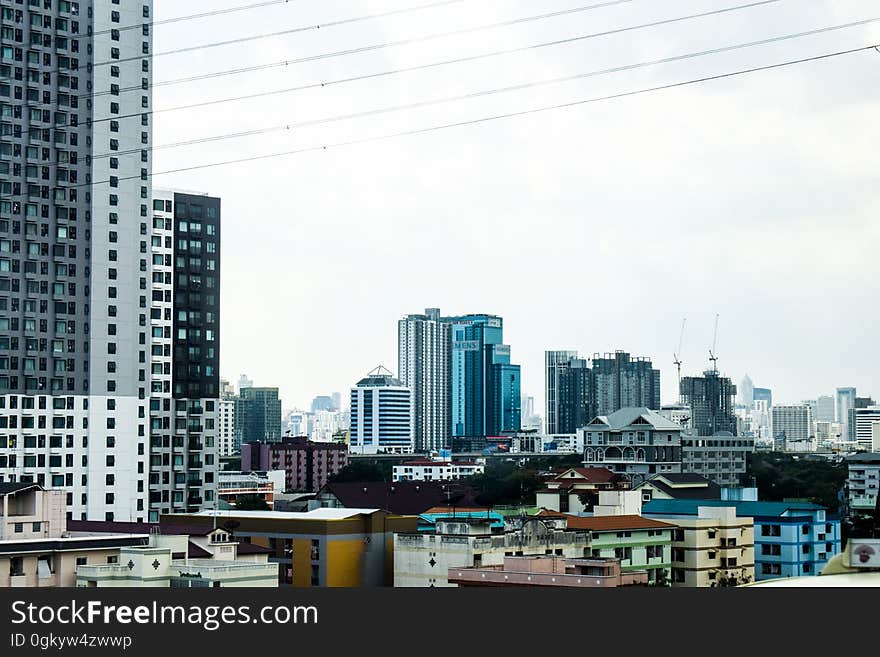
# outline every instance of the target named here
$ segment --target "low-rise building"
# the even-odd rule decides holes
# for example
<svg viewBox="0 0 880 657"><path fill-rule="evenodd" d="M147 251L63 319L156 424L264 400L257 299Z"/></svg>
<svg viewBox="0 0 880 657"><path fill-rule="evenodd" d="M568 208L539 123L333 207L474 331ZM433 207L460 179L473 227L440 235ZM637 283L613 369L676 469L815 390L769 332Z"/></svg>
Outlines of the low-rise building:
<svg viewBox="0 0 880 657"><path fill-rule="evenodd" d="M234 508L238 499L243 496L260 498L270 509L274 507L275 496L283 493L286 483L286 473L282 471L253 471L249 472L235 471L220 471L218 481L218 498Z"/></svg>
<svg viewBox="0 0 880 657"><path fill-rule="evenodd" d="M691 473L669 474L669 473L655 475L632 489L640 492L643 503L647 503L654 499L722 499L721 487L716 483L699 474Z"/></svg>
<svg viewBox="0 0 880 657"><path fill-rule="evenodd" d="M645 505L645 514L678 525L673 532L671 557L672 565L671 586L688 587L717 587L736 586L754 581L755 573L754 526L752 518L739 516L734 506L697 506L694 514L677 514L679 500L660 500ZM661 505L674 506L665 513L666 507ZM650 511L651 507L655 507L655 514Z"/></svg>
<svg viewBox="0 0 880 657"><path fill-rule="evenodd" d="M617 559L623 572L646 572L646 582L666 585L670 581L672 533L676 525L637 515L609 515L581 516L563 515L568 529L588 530L591 534L591 544L590 557L595 558ZM560 514L544 511L538 517L559 517Z"/></svg>
<svg viewBox="0 0 880 657"><path fill-rule="evenodd" d="M594 500L599 492L615 490L627 486L625 480L607 468L597 467L574 467L555 472L543 482L543 487L536 492L536 506L563 513L580 514L591 507Z"/></svg>
<svg viewBox="0 0 880 657"><path fill-rule="evenodd" d="M848 469L848 475L846 487L847 495L847 503L851 513L870 513L876 508L878 492L880 488L880 453L862 453L849 456L845 458Z"/></svg>
<svg viewBox="0 0 880 657"><path fill-rule="evenodd" d="M483 473L485 466L483 462L471 461L459 461L435 459L419 459L407 461L393 467L392 478L393 482L408 481L448 481L468 478Z"/></svg>
<svg viewBox="0 0 880 657"><path fill-rule="evenodd" d="M597 416L585 427L578 429L579 441L584 447L584 466L605 467L616 473L625 475L634 486L656 473L680 473L682 464L681 441L682 426L646 408L623 408L607 416Z"/></svg>
<svg viewBox="0 0 880 657"><path fill-rule="evenodd" d="M505 556L503 564L473 568L454 568L449 570L448 581L452 584L462 587L480 586L505 587L607 588L648 584L648 573L644 571L622 571L619 560L598 558L580 559L570 559L554 556Z"/></svg>
<svg viewBox="0 0 880 657"><path fill-rule="evenodd" d="M114 564L118 562L121 548L145 544L149 538L147 530L140 533L118 532L96 535L73 535L67 529L65 492L55 490L44 490L40 485L32 483L0 483L0 588L15 587L71 587L75 585L77 568L87 564Z"/></svg>
<svg viewBox="0 0 880 657"><path fill-rule="evenodd" d="M590 535L589 531L565 529L565 519L531 517L522 521L516 530L498 530L492 528L493 520L489 518L446 519L438 521L435 532L401 532L394 536L394 587L453 587L457 584L448 581L450 569L503 565L505 556L551 555L572 558L585 558L590 556Z"/></svg>
<svg viewBox="0 0 880 657"><path fill-rule="evenodd" d="M755 452L755 438L736 436L730 432L718 432L711 436L701 436L681 435L682 453L682 473L702 475L722 486L736 486L741 485L746 472L749 455Z"/></svg>
<svg viewBox="0 0 880 657"><path fill-rule="evenodd" d="M841 524L839 518L827 513L824 507L807 502L776 502L721 500L656 500L643 505L643 514L660 519L669 518L678 525L682 519L698 516L701 509L720 508L733 508L737 517L747 519L754 525L753 533L755 578L759 580L777 577L811 576L819 574L830 559L841 550Z"/></svg>
<svg viewBox="0 0 880 657"><path fill-rule="evenodd" d="M281 470L285 472L284 492L294 492L298 491L315 492L321 489L329 479L348 464L348 446L340 443L315 443L304 437L294 437L286 436L278 442L264 442L242 443L241 448L241 470L246 471L274 471Z"/></svg>
<svg viewBox="0 0 880 657"><path fill-rule="evenodd" d="M76 572L76 587L104 588L109 587L208 588L233 587L278 587L279 565L268 561L269 550L258 546L236 542L228 530L196 527L194 535L151 533L147 545L121 547L117 564L79 565Z"/></svg>
<svg viewBox="0 0 880 657"><path fill-rule="evenodd" d="M306 512L246 511L206 511L195 514L176 514L162 517L163 531L171 533L179 526L181 531L192 532L197 528L212 528L216 526L229 530L241 545L247 543L269 549L269 563L280 564L279 581L281 586L304 587L371 587L392 586L394 570L394 534L398 532L417 532L417 516L396 516L379 509L335 509L321 508Z"/></svg>

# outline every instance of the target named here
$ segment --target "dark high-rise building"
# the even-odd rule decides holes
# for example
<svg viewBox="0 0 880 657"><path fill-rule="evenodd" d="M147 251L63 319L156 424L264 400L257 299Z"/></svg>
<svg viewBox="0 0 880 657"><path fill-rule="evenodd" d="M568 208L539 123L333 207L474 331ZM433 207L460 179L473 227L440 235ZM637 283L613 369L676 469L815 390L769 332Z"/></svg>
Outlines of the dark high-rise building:
<svg viewBox="0 0 880 657"><path fill-rule="evenodd" d="M653 368L651 360L647 358L632 358L629 353L620 351L603 355L597 354L590 360L578 358L576 352L547 352L547 398L551 397L552 388L553 404L548 404L548 414L552 410L554 421L548 423L548 431L553 428L557 434L572 434L598 416L606 416L623 408L638 407L660 410L660 371ZM567 360L560 357L566 354L575 354Z"/></svg>
<svg viewBox="0 0 880 657"><path fill-rule="evenodd" d="M282 436L282 411L278 388L264 387L241 388L239 396L235 401L234 417L235 425L235 439L237 444L256 442L278 442Z"/></svg>
<svg viewBox="0 0 880 657"><path fill-rule="evenodd" d="M150 322L152 343L150 365L150 470L149 474L150 518L157 521L159 514L197 511L204 507L214 508L216 504L221 428L219 364L221 203L219 198L173 191L154 190L151 219L152 295Z"/></svg>
<svg viewBox="0 0 880 657"><path fill-rule="evenodd" d="M691 416L692 434L699 436L712 436L720 432L729 432L736 436L737 424L734 409L734 400L737 390L729 378L720 376L717 371L705 371L703 377L682 377L680 392L683 404L691 408ZM755 388L756 399L759 389Z"/></svg>

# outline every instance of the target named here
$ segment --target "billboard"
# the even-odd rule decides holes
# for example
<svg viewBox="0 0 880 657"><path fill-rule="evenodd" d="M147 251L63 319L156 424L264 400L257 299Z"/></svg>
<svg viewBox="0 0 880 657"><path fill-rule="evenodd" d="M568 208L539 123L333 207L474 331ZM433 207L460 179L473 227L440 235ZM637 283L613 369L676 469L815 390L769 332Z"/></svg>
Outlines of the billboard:
<svg viewBox="0 0 880 657"><path fill-rule="evenodd" d="M850 561L851 567L858 568L880 568L880 539L851 539L850 544Z"/></svg>

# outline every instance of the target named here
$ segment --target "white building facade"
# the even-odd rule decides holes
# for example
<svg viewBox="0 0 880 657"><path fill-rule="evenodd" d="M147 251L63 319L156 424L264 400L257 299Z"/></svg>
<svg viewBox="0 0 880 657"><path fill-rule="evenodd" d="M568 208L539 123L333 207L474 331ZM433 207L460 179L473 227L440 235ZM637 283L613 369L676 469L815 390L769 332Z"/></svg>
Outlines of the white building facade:
<svg viewBox="0 0 880 657"><path fill-rule="evenodd" d="M351 422L350 451L354 454L404 454L413 452L414 444L412 413L412 390L396 379L385 368L377 368L351 389Z"/></svg>

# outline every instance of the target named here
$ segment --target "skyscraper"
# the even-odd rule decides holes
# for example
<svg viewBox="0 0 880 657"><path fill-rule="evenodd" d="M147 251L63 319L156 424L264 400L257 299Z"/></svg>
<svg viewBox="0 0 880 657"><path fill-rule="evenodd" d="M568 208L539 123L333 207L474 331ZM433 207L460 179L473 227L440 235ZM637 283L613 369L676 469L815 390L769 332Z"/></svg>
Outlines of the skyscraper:
<svg viewBox="0 0 880 657"><path fill-rule="evenodd" d="M834 398L831 396L819 396L816 401L815 414L815 420L825 422L835 422L835 407Z"/></svg>
<svg viewBox="0 0 880 657"><path fill-rule="evenodd" d="M547 364L547 398L553 397L553 410L555 417L552 427L559 434L572 434L599 415L609 415L622 408L639 407L660 410L660 372L652 367L651 359L639 357L633 358L628 352L619 351L602 355L596 353L591 360L578 358L576 352L545 352L545 360ZM565 362L561 360L564 354L575 354ZM552 409L548 403L548 413Z"/></svg>
<svg viewBox="0 0 880 657"><path fill-rule="evenodd" d="M558 421L559 415L559 400L558 393L560 372L568 368L570 361L578 358L578 351L545 351L545 410L546 434L551 435L562 433L559 429Z"/></svg>
<svg viewBox="0 0 880 657"><path fill-rule="evenodd" d="M0 141L0 478L9 481L30 481L65 490L68 517L133 521L147 520L149 498L150 310L150 148L152 139L151 34L152 0L121 4L107 0L88 2L20 2L2 1L3 36L0 51L0 112L4 128ZM140 29L119 29L144 24Z"/></svg>
<svg viewBox="0 0 880 657"><path fill-rule="evenodd" d="M592 361L592 367L596 405L596 415L608 415L622 408L635 407L645 407L655 411L660 410L660 371L653 368L651 360L643 357L631 357L629 353L621 351L602 355L594 354Z"/></svg>
<svg viewBox="0 0 880 657"><path fill-rule="evenodd" d="M753 389L753 402L758 401L765 402L768 408L772 407L772 393L771 389L767 388L757 388L757 387Z"/></svg>
<svg viewBox="0 0 880 657"><path fill-rule="evenodd" d="M807 405L781 405L772 407L773 436L777 448L786 451L814 451L816 446L813 428L813 419L812 408Z"/></svg>
<svg viewBox="0 0 880 657"><path fill-rule="evenodd" d="M411 390L405 386L388 371L381 367L371 372L351 389L351 431L350 448L352 453L363 454L374 454L381 453L398 454L411 453L413 449Z"/></svg>
<svg viewBox="0 0 880 657"><path fill-rule="evenodd" d="M739 388L738 403L747 408L751 409L754 399L754 386L752 381L748 374L746 374Z"/></svg>
<svg viewBox="0 0 880 657"><path fill-rule="evenodd" d="M737 425L734 409L734 400L737 390L729 378L720 376L717 371L707 370L702 377L682 377L680 390L683 404L690 407L692 431L696 436L711 436L723 431L736 435Z"/></svg>
<svg viewBox="0 0 880 657"><path fill-rule="evenodd" d="M880 406L874 405L870 405L854 409L852 427L853 425L853 440L858 441L859 446L870 451L874 448L873 438L876 425L880 424Z"/></svg>
<svg viewBox="0 0 880 657"><path fill-rule="evenodd" d="M251 387L241 389L234 408L235 438L237 446L248 442L278 442L282 436L281 422L282 410L282 404L279 398L279 389L272 387Z"/></svg>
<svg viewBox="0 0 880 657"><path fill-rule="evenodd" d="M496 436L504 432L520 430L521 417L520 400L520 367L510 363L510 347L503 344L503 319L493 315L476 314L445 318L452 328L451 399L452 435L456 437L473 437Z"/></svg>
<svg viewBox="0 0 880 657"><path fill-rule="evenodd" d="M439 450L449 446L451 434L450 430L451 386L450 374L451 366L451 325L441 317L439 309L427 309L423 315L409 315L398 321L398 375L402 383L412 391L412 409L414 446L417 451Z"/></svg>
<svg viewBox="0 0 880 657"><path fill-rule="evenodd" d="M855 408L856 394L856 388L852 387L838 387L836 393L836 406L837 422L842 425L842 435L852 440L852 430L850 427L850 421L851 411Z"/></svg>
<svg viewBox="0 0 880 657"><path fill-rule="evenodd" d="M160 513L199 511L203 506L213 507L216 501L221 431L219 361L220 339L220 273L221 203L219 198L171 191L155 190L152 203L150 339L150 467L149 471L150 519L157 520Z"/></svg>

